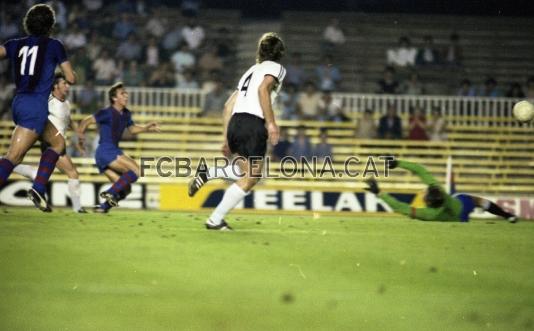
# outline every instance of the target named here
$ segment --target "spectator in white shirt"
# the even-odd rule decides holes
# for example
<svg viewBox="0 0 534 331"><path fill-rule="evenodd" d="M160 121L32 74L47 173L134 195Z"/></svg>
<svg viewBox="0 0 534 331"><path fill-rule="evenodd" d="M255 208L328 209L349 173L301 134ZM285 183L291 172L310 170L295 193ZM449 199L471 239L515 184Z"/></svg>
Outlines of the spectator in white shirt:
<svg viewBox="0 0 534 331"><path fill-rule="evenodd" d="M103 50L100 57L93 63L93 69L95 72L95 80L97 85L110 85L115 78L117 74L117 65L113 58L109 57L109 53L107 50Z"/></svg>
<svg viewBox="0 0 534 331"><path fill-rule="evenodd" d="M343 45L346 41L345 35L343 31L340 27L339 20L335 18L331 20L329 25L325 29L323 33L323 51L327 52L327 53L331 51L337 47Z"/></svg>
<svg viewBox="0 0 534 331"><path fill-rule="evenodd" d="M407 37L404 36L399 39L399 46L396 48L392 48L387 50L387 65L393 65L399 67L403 67L414 66L416 58L417 52L415 47L411 46L410 41Z"/></svg>
<svg viewBox="0 0 534 331"><path fill-rule="evenodd" d="M195 18L189 18L188 23L182 30L182 37L187 43L190 49L193 51L197 50L202 43L205 37L204 29L200 26Z"/></svg>
<svg viewBox="0 0 534 331"><path fill-rule="evenodd" d="M180 49L171 56L171 60L174 65L176 73L181 75L185 69L192 68L195 66L196 62L195 56L189 51L189 47L186 43L182 43Z"/></svg>

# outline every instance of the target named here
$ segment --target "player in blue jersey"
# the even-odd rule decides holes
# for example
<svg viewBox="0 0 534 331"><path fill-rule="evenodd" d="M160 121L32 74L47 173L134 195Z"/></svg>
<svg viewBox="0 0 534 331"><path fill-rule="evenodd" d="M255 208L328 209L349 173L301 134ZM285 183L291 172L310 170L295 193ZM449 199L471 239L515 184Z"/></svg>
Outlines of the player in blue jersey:
<svg viewBox="0 0 534 331"><path fill-rule="evenodd" d="M111 105L84 119L78 127L79 147L84 150L85 132L88 127L93 124L97 124L100 138L99 143L95 155L96 164L100 172L105 174L113 184L110 189L100 194L105 201L98 206L94 211L105 213L110 209L118 205L118 201L126 197L130 190L131 184L137 181L139 174L139 167L135 160L124 154L119 147L119 143L126 128L132 134L136 134L144 132L159 132L160 128L156 122L151 122L144 126L134 124L131 116L131 112L126 107L128 100L128 93L121 82L117 82L108 90L108 97Z"/></svg>
<svg viewBox="0 0 534 331"><path fill-rule="evenodd" d="M27 152L39 138L48 143L50 147L41 156L37 175L33 183L32 189L28 191L29 197L38 208L43 211L51 211L50 207L44 197L46 186L58 159L65 149L65 141L54 126L48 120L48 98L53 87L55 69L59 65L65 76L66 80L69 84L75 84L75 76L71 65L67 59L65 50L61 42L55 39L48 38L55 23L55 13L49 5L39 4L30 8L26 14L23 21L24 28L28 36L23 38L10 40L0 47L0 59L7 58L11 61L16 88L16 93L12 103L13 119L16 125L11 138L11 142L7 153L0 161L0 188L5 185L14 167L20 163Z"/></svg>

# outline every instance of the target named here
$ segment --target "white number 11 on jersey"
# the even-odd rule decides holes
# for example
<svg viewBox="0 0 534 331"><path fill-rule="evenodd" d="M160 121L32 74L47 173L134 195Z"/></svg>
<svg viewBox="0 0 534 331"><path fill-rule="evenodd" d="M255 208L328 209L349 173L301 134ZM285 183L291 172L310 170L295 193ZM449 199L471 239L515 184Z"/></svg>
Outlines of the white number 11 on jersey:
<svg viewBox="0 0 534 331"><path fill-rule="evenodd" d="M34 74L34 70L37 57L38 47L39 46L34 46L30 48L28 47L30 46L24 46L20 49L18 57L19 56L20 58L22 55L22 59L20 67L20 73L21 75L25 75L25 70L27 58L31 56L29 68L29 73L28 73L30 76Z"/></svg>

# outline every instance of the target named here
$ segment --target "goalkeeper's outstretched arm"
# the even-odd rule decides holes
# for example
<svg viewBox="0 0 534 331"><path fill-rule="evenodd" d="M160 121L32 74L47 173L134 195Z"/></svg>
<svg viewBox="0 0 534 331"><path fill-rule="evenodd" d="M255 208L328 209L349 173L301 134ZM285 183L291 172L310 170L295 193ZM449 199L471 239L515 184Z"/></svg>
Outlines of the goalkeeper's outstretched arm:
<svg viewBox="0 0 534 331"><path fill-rule="evenodd" d="M436 185L440 186L439 182L427 171L427 169L422 166L418 164L406 161L398 160L397 161L396 166L407 170L418 176L422 181L424 183L428 185Z"/></svg>
<svg viewBox="0 0 534 331"><path fill-rule="evenodd" d="M390 195L386 193L382 193L377 195L389 206L396 212L418 220L427 221L436 221L437 217L441 211L441 208L416 208L406 203L400 201Z"/></svg>

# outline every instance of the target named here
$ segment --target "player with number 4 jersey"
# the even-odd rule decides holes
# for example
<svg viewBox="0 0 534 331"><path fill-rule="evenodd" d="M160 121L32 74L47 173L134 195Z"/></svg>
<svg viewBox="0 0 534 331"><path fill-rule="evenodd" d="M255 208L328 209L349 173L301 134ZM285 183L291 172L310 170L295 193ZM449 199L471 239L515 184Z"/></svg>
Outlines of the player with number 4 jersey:
<svg viewBox="0 0 534 331"><path fill-rule="evenodd" d="M48 99L53 85L55 68L59 65L69 84L75 84L75 76L62 43L49 37L55 22L55 13L49 5L37 4L30 8L24 18L23 24L28 36L23 38L10 40L0 47L0 59L8 58L12 65L14 78L16 86L16 94L12 103L13 119L16 125L11 137L11 141L7 154L0 161L0 188L5 185L14 167L20 163L27 152L39 137L49 144L49 148L43 152L39 165L38 172L28 196L37 208L43 211L52 211L44 197L46 186L58 159L65 147L64 137L57 135L57 130L48 120Z"/></svg>
<svg viewBox="0 0 534 331"><path fill-rule="evenodd" d="M256 64L249 68L241 78L235 91L225 104L223 116L225 142L223 146L224 156L237 155L240 159L239 167L229 166L219 173L216 168L198 173L191 181L189 185L189 195L193 196L207 181L216 178L223 178L235 181L226 191L221 201L204 225L209 230L232 230L224 220L225 215L247 196L251 190L261 178L263 166L263 158L266 152L268 140L272 145L278 144L279 134L279 129L275 121L272 104L281 88L286 71L284 67L279 63L285 52L285 46L281 38L275 33L265 33L258 42Z"/></svg>

